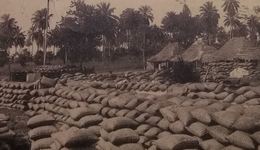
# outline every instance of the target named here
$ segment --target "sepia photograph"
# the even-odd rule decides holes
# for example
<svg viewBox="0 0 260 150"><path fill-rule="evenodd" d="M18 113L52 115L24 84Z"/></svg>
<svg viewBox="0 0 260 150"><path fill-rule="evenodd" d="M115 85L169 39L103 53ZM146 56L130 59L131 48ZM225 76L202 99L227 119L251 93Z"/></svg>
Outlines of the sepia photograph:
<svg viewBox="0 0 260 150"><path fill-rule="evenodd" d="M260 0L0 0L0 150L260 150Z"/></svg>

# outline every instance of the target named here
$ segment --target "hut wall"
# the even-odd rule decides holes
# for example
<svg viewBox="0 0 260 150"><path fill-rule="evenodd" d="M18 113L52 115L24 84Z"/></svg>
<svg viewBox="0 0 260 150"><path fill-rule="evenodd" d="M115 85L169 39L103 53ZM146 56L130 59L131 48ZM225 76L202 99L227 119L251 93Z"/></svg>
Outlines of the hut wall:
<svg viewBox="0 0 260 150"><path fill-rule="evenodd" d="M257 61L245 61L238 60L234 61L221 61L217 62L205 63L202 65L201 66L200 73L200 77L201 81L222 81L229 78L230 77L230 73L235 69L240 68L242 68L248 71L249 73L249 75L245 77L251 79L253 79L259 77L260 73L260 69L256 69L259 68L260 68Z"/></svg>

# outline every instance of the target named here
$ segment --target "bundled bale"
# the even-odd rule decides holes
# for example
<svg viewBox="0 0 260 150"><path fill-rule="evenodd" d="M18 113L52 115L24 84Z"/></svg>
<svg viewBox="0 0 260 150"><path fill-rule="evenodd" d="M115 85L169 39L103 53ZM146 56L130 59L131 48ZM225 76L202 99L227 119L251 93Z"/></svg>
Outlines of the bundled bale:
<svg viewBox="0 0 260 150"><path fill-rule="evenodd" d="M68 129L68 130L55 133L51 135L55 142L55 146L58 147L60 147L60 149L74 149L78 148L79 149L83 149L87 147L91 147L94 148L97 141L98 141L98 137L92 132L90 130L84 129L80 129L73 127L72 127ZM51 146L54 147L54 145Z"/></svg>
<svg viewBox="0 0 260 150"><path fill-rule="evenodd" d="M9 117L4 114L0 114L0 140L2 141L11 140L15 137L15 133L11 130L9 128L7 124L8 124L9 118Z"/></svg>
<svg viewBox="0 0 260 150"><path fill-rule="evenodd" d="M154 143L158 149L167 150L187 149L198 148L199 146L199 140L197 138L182 134L175 134L173 135L165 136L155 141Z"/></svg>
<svg viewBox="0 0 260 150"><path fill-rule="evenodd" d="M136 129L138 125L136 121L133 120L126 117L114 117L116 118L111 118L103 121L101 124L101 142L98 143L98 147L105 150L109 150L109 147L113 147L115 149L120 149L122 148L131 149L130 145L134 146L132 148L136 147L138 149L144 150L142 149L144 149L141 144L137 144L140 139L139 135L138 134L135 130Z"/></svg>
<svg viewBox="0 0 260 150"><path fill-rule="evenodd" d="M37 115L33 117L32 117L28 120L27 125L30 129L29 133L29 137L32 143L31 148L31 150L38 150L52 148L49 146L53 143L53 139L51 138L51 134L57 132L57 128L53 125L55 125L55 120L52 116L46 115Z"/></svg>

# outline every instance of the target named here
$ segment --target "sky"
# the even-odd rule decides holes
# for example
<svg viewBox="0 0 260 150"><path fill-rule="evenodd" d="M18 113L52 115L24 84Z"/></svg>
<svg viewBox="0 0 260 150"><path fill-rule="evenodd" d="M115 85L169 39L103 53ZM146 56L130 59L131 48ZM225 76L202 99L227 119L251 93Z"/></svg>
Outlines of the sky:
<svg viewBox="0 0 260 150"><path fill-rule="evenodd" d="M112 7L116 8L115 13L116 15L120 15L122 11L127 8L138 8L143 5L148 5L152 7L155 20L154 19L154 24L161 25L161 19L165 16L167 12L172 11L178 12L182 10L182 4L176 0L85 0L86 3L95 5L101 2L110 2ZM29 29L31 25L31 20L32 16L35 11L40 9L46 7L46 0L0 0L0 17L4 14L8 13L18 21L18 25L22 26L23 30L25 31ZM60 20L61 16L64 16L69 7L71 0L50 0L50 13L55 14L51 20L51 27L54 27L56 22ZM199 14L199 9L202 4L210 0L186 0L187 3L193 15ZM260 0L240 0L241 6L245 6L251 9L255 6L260 4ZM221 7L223 0L212 0L215 6L219 9L219 13L221 14L220 25L223 25L223 13ZM180 0L178 1L184 1Z"/></svg>

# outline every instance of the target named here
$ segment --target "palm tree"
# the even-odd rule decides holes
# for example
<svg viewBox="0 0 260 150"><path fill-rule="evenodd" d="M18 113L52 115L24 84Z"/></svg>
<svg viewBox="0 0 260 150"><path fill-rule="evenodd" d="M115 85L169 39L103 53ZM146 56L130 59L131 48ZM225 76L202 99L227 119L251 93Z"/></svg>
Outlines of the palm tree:
<svg viewBox="0 0 260 150"><path fill-rule="evenodd" d="M228 13L231 17L232 16L236 15L240 6L240 2L237 0L225 0L224 4L222 5L224 12Z"/></svg>
<svg viewBox="0 0 260 150"><path fill-rule="evenodd" d="M142 6L139 8L140 15L141 14L145 19L147 24L150 25L151 22L153 22L154 18L152 11L152 8L150 6L146 5Z"/></svg>
<svg viewBox="0 0 260 150"><path fill-rule="evenodd" d="M211 43L211 39L210 37L211 35L216 33L217 31L218 23L218 19L219 21L220 16L217 9L213 4L213 2L209 2L209 1L207 2L200 7L200 12L201 18L206 27L207 37L209 46Z"/></svg>
<svg viewBox="0 0 260 150"><path fill-rule="evenodd" d="M252 15L248 17L247 20L247 24L249 28L250 38L252 39L256 38L257 30L257 28L260 24L258 20L258 17L254 15Z"/></svg>
<svg viewBox="0 0 260 150"><path fill-rule="evenodd" d="M40 46L41 48L43 45L43 43L44 33L47 27L49 27L49 20L51 16L52 18L52 14L50 14L48 18L48 23L46 28L46 18L47 10L45 7L44 9L38 10L34 13L32 19L31 18L32 22L32 26L29 32L31 32L32 39L36 42L38 48L37 49L38 51Z"/></svg>
<svg viewBox="0 0 260 150"><path fill-rule="evenodd" d="M191 11L185 1L184 3L182 13L184 16L189 16L190 18L191 14Z"/></svg>
<svg viewBox="0 0 260 150"><path fill-rule="evenodd" d="M240 19L238 15L231 17L226 15L224 21L224 25L230 27L230 37L231 39L233 37L233 33L235 29L237 29L240 25L241 23L239 19Z"/></svg>
<svg viewBox="0 0 260 150"><path fill-rule="evenodd" d="M98 10L97 8L99 15L100 13L101 19L102 17L101 21L103 25L101 31L102 43L102 47L103 57L104 55L105 49L108 49L109 60L110 60L111 54L111 47L112 43L115 43L116 32L117 28L118 20L119 20L117 16L115 15L114 14L115 8L111 8L111 4L109 3L101 2L101 3L97 5Z"/></svg>
<svg viewBox="0 0 260 150"><path fill-rule="evenodd" d="M225 0L222 6L224 11L225 13L226 11L226 19L224 20L228 19L229 21L224 21L226 22L230 22L228 23L224 23L230 27L230 37L231 39L233 35L233 31L235 26L232 26L236 24L235 22L236 22L238 18L237 16L238 10L240 6L240 2L237 0Z"/></svg>
<svg viewBox="0 0 260 150"><path fill-rule="evenodd" d="M44 46L43 45L43 41L44 37L43 36L43 32L39 30L35 30L32 28L30 28L28 32L28 37L31 41L33 46L34 41L35 42L37 47L36 51L39 51L40 47Z"/></svg>
<svg viewBox="0 0 260 150"><path fill-rule="evenodd" d="M21 30L21 28L19 28L16 32L14 38L14 45L16 49L16 54L17 52L17 48L20 47L20 48L24 47L25 43L25 39L26 39L24 34Z"/></svg>
<svg viewBox="0 0 260 150"><path fill-rule="evenodd" d="M153 22L154 17L152 12L152 8L150 6L146 5L143 6L142 5L139 9L139 14L140 12L141 16L143 16L144 20L145 21L143 26L141 28L143 29L141 29L143 32L142 37L143 35L143 46L142 50L143 64L144 69L146 69L146 60L145 56L146 58L145 54L146 42L146 33L151 22Z"/></svg>
<svg viewBox="0 0 260 150"><path fill-rule="evenodd" d="M18 29L17 22L14 18L10 17L10 15L9 14L5 14L1 17L0 28L0 34L4 40L5 41L1 43L5 46L3 46L7 51L7 49L12 47L13 45L14 40L14 36Z"/></svg>

